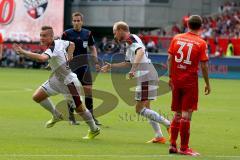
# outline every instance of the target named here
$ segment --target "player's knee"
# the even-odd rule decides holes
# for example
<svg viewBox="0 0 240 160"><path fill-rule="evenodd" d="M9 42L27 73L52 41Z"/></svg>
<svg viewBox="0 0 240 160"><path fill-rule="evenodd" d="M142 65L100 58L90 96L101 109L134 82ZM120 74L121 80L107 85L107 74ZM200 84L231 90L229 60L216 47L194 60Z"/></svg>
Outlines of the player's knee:
<svg viewBox="0 0 240 160"><path fill-rule="evenodd" d="M41 101L37 95L35 93L32 97L33 101L37 102L35 103L40 103Z"/></svg>
<svg viewBox="0 0 240 160"><path fill-rule="evenodd" d="M182 120L183 119L190 121L191 121L191 114L183 114L182 116Z"/></svg>
<svg viewBox="0 0 240 160"><path fill-rule="evenodd" d="M136 107L135 111L138 115L139 113L140 115L141 111L140 109Z"/></svg>

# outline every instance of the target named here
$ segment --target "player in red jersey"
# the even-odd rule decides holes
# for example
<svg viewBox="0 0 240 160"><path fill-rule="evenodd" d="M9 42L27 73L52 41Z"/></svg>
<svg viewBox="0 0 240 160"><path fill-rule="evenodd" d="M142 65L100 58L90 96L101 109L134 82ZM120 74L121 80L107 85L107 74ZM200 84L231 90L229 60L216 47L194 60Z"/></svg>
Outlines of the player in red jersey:
<svg viewBox="0 0 240 160"><path fill-rule="evenodd" d="M171 133L169 153L178 153L186 155L197 156L200 154L189 148L190 126L191 117L193 112L197 110L198 98L198 66L200 61L203 77L205 81L205 95L208 95L211 91L209 82L208 73L208 64L207 45L205 41L199 36L201 31L202 22L202 18L197 15L193 15L189 17L188 24L188 32L186 33L176 35L171 42L168 52L169 52L168 62L169 68L169 75L170 79L169 84L172 89L172 104L171 108L175 113L174 117L171 124ZM179 131L180 133L181 142L180 151L178 151L176 143Z"/></svg>

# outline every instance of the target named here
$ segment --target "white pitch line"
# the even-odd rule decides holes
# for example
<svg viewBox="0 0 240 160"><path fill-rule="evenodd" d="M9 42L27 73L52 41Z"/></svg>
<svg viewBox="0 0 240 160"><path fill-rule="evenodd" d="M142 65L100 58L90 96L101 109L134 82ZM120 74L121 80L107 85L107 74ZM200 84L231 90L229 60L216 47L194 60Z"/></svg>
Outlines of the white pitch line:
<svg viewBox="0 0 240 160"><path fill-rule="evenodd" d="M7 93L5 92L10 93L23 92L29 92L34 90L30 88L22 88L22 89L8 90L1 90L0 88L0 92L2 92Z"/></svg>
<svg viewBox="0 0 240 160"><path fill-rule="evenodd" d="M90 155L82 154L84 155L76 154L77 155L71 154L61 155L43 154L0 154L0 157L86 157L97 158L104 157L121 158L152 158L169 157L173 157L173 155L140 155L114 155L108 154L110 155ZM199 156L199 158L234 158L238 159L240 158L240 154L239 156L216 155L201 155L203 156Z"/></svg>

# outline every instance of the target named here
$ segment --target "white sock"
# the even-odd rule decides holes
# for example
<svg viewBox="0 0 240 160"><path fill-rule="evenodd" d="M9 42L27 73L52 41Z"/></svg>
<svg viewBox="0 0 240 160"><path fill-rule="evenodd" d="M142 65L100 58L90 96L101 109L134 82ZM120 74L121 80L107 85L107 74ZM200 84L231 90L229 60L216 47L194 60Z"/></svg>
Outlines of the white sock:
<svg viewBox="0 0 240 160"><path fill-rule="evenodd" d="M96 131L98 128L93 119L92 114L88 111L90 110L86 110L86 111L79 113L79 114L84 120L88 125L89 126L91 131Z"/></svg>
<svg viewBox="0 0 240 160"><path fill-rule="evenodd" d="M54 103L53 105L52 101L48 98L47 98L42 101L38 103L45 109L51 113L54 117L58 117L60 114L55 108Z"/></svg>
<svg viewBox="0 0 240 160"><path fill-rule="evenodd" d="M158 125L160 124L152 120L149 120L149 122L152 126L155 132L155 137L163 137L162 130L161 132L161 127Z"/></svg>
<svg viewBox="0 0 240 160"><path fill-rule="evenodd" d="M165 118L164 117L160 115L156 112L150 109L144 107L140 112L140 116L141 115L149 119L162 124L166 127L169 127L170 125L170 121Z"/></svg>

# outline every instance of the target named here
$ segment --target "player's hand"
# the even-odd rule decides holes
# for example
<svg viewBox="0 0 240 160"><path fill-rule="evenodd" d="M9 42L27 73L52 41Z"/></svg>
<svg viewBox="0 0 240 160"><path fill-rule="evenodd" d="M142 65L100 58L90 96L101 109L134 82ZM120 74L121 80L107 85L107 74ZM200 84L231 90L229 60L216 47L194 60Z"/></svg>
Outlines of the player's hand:
<svg viewBox="0 0 240 160"><path fill-rule="evenodd" d="M135 72L131 71L128 73L128 75L129 79L133 79L135 76Z"/></svg>
<svg viewBox="0 0 240 160"><path fill-rule="evenodd" d="M51 70L51 68L49 64L46 64L48 65L44 67L44 69L49 70Z"/></svg>
<svg viewBox="0 0 240 160"><path fill-rule="evenodd" d="M23 52L23 50L18 44L14 43L12 47L13 47L14 51L18 54L22 54Z"/></svg>
<svg viewBox="0 0 240 160"><path fill-rule="evenodd" d="M205 88L205 95L206 95L210 94L211 90L210 86L208 85L206 85Z"/></svg>
<svg viewBox="0 0 240 160"><path fill-rule="evenodd" d="M111 70L111 64L107 62L105 62L105 65L101 67L100 71L103 72L107 72Z"/></svg>

